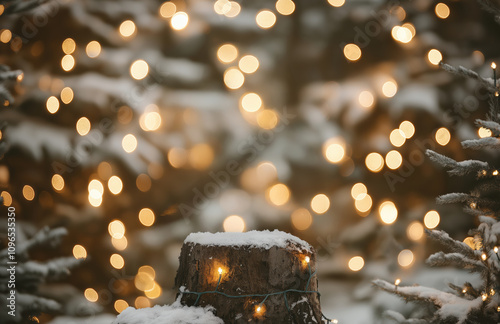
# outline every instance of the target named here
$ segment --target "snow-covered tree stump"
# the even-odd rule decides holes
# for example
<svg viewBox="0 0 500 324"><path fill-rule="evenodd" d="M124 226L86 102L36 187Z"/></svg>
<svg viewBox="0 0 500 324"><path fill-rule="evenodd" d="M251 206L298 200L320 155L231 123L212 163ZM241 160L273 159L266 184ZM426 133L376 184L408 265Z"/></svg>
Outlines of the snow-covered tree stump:
<svg viewBox="0 0 500 324"><path fill-rule="evenodd" d="M187 237L181 250L180 263L175 282L179 292L181 304L192 306L213 306L217 316L223 319L225 323L270 322L281 323L322 323L322 316L317 288L318 284L315 272L315 253L313 248L306 242L290 234L278 231L252 231L245 233L193 233Z"/></svg>

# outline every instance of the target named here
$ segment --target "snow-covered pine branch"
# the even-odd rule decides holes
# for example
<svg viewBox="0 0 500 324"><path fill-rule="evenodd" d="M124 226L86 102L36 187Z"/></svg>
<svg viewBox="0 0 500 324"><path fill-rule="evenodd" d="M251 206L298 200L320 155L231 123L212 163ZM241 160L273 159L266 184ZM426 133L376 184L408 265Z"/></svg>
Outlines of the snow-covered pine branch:
<svg viewBox="0 0 500 324"><path fill-rule="evenodd" d="M440 165L451 170L447 170L450 175L462 176L471 173L475 173L481 170L489 169L488 163L482 161L474 160L469 160L458 162L448 157L431 150L427 150L426 154L431 160Z"/></svg>
<svg viewBox="0 0 500 324"><path fill-rule="evenodd" d="M472 149L477 150L487 148L497 149L500 148L500 141L498 138L492 137L487 137L483 138L470 140L466 140L462 141L462 147L466 149Z"/></svg>

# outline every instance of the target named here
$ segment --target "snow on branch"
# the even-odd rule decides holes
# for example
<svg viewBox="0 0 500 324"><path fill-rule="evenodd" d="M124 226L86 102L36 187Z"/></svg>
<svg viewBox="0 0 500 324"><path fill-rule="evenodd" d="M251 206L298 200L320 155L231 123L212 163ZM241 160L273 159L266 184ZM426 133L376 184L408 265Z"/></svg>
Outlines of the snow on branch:
<svg viewBox="0 0 500 324"><path fill-rule="evenodd" d="M496 90L493 87L493 83L491 79L487 79L483 78L480 76L475 72L469 69L459 66L458 68L445 63L441 62L439 66L445 70L445 71L464 77L474 79L478 81L490 91L493 92Z"/></svg>
<svg viewBox="0 0 500 324"><path fill-rule="evenodd" d="M497 149L500 148L500 142L498 138L492 137L487 137L479 139L469 140L462 141L462 147L466 149L473 149L477 150L485 148L493 148Z"/></svg>
<svg viewBox="0 0 500 324"><path fill-rule="evenodd" d="M57 245L59 243L63 236L67 235L67 229L60 227L61 228L50 229L49 227L45 227L27 241L20 244L19 245L16 252L19 256L25 253L35 246L44 244L49 243L53 246ZM7 257L7 249L3 249L5 250L0 251L0 259Z"/></svg>
<svg viewBox="0 0 500 324"><path fill-rule="evenodd" d="M427 264L431 266L444 266L455 265L455 266L473 271L481 271L486 269L485 265L479 261L464 257L461 253L445 253L441 251L431 255L427 260Z"/></svg>
<svg viewBox="0 0 500 324"><path fill-rule="evenodd" d="M396 286L383 280L378 279L373 281L373 284L386 291L398 295L408 301L419 301L431 304L439 308L435 314L435 320L440 323L444 320L452 321L458 324L465 323L469 314L474 310L479 311L483 302L480 297L472 300L464 299L450 293L445 292L432 288L419 286L405 287Z"/></svg>
<svg viewBox="0 0 500 324"><path fill-rule="evenodd" d="M465 193L448 193L450 194L446 194L439 196L435 201L439 204L463 203L468 201L470 199L470 195Z"/></svg>
<svg viewBox="0 0 500 324"><path fill-rule="evenodd" d="M500 135L500 124L496 123L498 122L482 120L477 119L475 123L478 127L482 127L488 129L492 132L493 136L497 136Z"/></svg>
<svg viewBox="0 0 500 324"><path fill-rule="evenodd" d="M427 231L428 236L432 239L439 242L445 246L449 247L451 251L453 251L461 254L467 258L472 259L476 259L477 257L474 251L465 243L455 240L449 236L447 232L439 230L434 230L430 231Z"/></svg>
<svg viewBox="0 0 500 324"><path fill-rule="evenodd" d="M442 166L451 169L447 172L451 175L461 176L472 173L476 173L480 170L488 169L489 167L488 163L482 161L474 160L469 160L458 162L446 156L440 154L431 150L427 150L426 154L433 162L437 163Z"/></svg>

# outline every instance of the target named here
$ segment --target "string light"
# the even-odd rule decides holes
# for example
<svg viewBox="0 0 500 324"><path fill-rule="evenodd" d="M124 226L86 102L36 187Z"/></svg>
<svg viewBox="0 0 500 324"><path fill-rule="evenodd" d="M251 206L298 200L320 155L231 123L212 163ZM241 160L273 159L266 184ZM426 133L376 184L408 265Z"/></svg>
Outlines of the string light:
<svg viewBox="0 0 500 324"><path fill-rule="evenodd" d="M400 277L399 279L398 277L395 281L395 286L398 287L400 285L401 281Z"/></svg>
<svg viewBox="0 0 500 324"><path fill-rule="evenodd" d="M331 6L336 7L340 7L344 5L345 1L346 0L328 0L328 2Z"/></svg>
<svg viewBox="0 0 500 324"><path fill-rule="evenodd" d="M54 114L57 112L60 106L59 100L54 96L50 96L47 100L46 103L46 108L49 113Z"/></svg>
<svg viewBox="0 0 500 324"><path fill-rule="evenodd" d="M441 52L436 49L431 49L428 53L427 57L430 63L434 65L438 65L442 60L442 56Z"/></svg>
<svg viewBox="0 0 500 324"><path fill-rule="evenodd" d="M440 216L438 212L434 210L430 210L432 211L427 212L424 217L424 224L428 229L432 229L436 228L439 225L440 221Z"/></svg>
<svg viewBox="0 0 500 324"><path fill-rule="evenodd" d="M311 199L311 203L310 204L313 211L318 214L323 214L327 212L330 207L330 201L328 197L324 194L317 194Z"/></svg>
<svg viewBox="0 0 500 324"><path fill-rule="evenodd" d="M62 49L64 53L68 55L73 53L74 52L76 48L76 44L75 41L71 38L67 38L63 41L62 45Z"/></svg>
<svg viewBox="0 0 500 324"><path fill-rule="evenodd" d="M120 34L124 37L127 38L134 35L136 31L136 26L134 22L130 20L125 20L120 24L119 29Z"/></svg>
<svg viewBox="0 0 500 324"><path fill-rule="evenodd" d="M302 231L306 230L312 225L313 219L311 214L307 209L303 208L300 208L296 210L291 214L291 221L293 226L298 230Z"/></svg>
<svg viewBox="0 0 500 324"><path fill-rule="evenodd" d="M488 296L486 293L483 293L482 296L482 300L485 301L487 300Z"/></svg>
<svg viewBox="0 0 500 324"><path fill-rule="evenodd" d="M245 222L241 216L235 215L231 215L226 218L223 223L223 227L225 232L244 232L245 228Z"/></svg>
<svg viewBox="0 0 500 324"><path fill-rule="evenodd" d="M88 134L91 128L91 124L88 118L84 117L82 117L77 121L76 125L76 129L78 133L80 136L84 136Z"/></svg>
<svg viewBox="0 0 500 324"><path fill-rule="evenodd" d="M440 145L443 146L447 145L450 141L451 139L451 135L449 131L449 130L444 127L442 127L436 131L435 138L436 142Z"/></svg>
<svg viewBox="0 0 500 324"><path fill-rule="evenodd" d="M372 172L376 173L382 170L382 169L384 165L384 159L381 154L374 152L372 152L367 155L365 159L365 164L368 169Z"/></svg>
<svg viewBox="0 0 500 324"><path fill-rule="evenodd" d="M218 267L217 271L218 275L218 279L217 284L214 290L199 292L180 290L178 291L181 296L185 294L191 294L197 296L194 306L197 306L201 297L206 294L213 294L220 295L227 298L257 298L261 297L264 299L259 304L255 305L254 314L256 317L260 317L266 312L265 301L271 296L283 295L285 301L285 305L288 311L291 312L286 294L293 293L305 294L316 293L320 298L320 293L317 291L309 290L309 285L312 278L316 275L316 271L313 272L309 263L310 259L307 255L304 259L308 265L309 278L308 279L304 290L294 289L289 289L282 291L263 294L234 295L227 294L218 290L220 283L221 285L222 276L224 272L222 268ZM338 323L337 320L328 319L322 312L322 317L328 322ZM137 282L135 282L138 289L143 290L138 287ZM137 275L135 279L137 280Z"/></svg>
<svg viewBox="0 0 500 324"><path fill-rule="evenodd" d="M492 135L491 129L490 131L489 129L482 127L481 126L478 130L478 135L480 138L491 137Z"/></svg>
<svg viewBox="0 0 500 324"><path fill-rule="evenodd" d="M91 302L96 302L98 299L98 294L95 289L91 288L87 288L84 292L84 295L87 300Z"/></svg>
<svg viewBox="0 0 500 324"><path fill-rule="evenodd" d="M239 3L235 1L229 1L230 6L228 11L224 13L224 17L225 16L229 18L233 18L237 16L241 11L241 7Z"/></svg>
<svg viewBox="0 0 500 324"><path fill-rule="evenodd" d="M410 139L415 133L415 126L410 121L404 120L406 121L401 122L399 126L399 128L403 133L406 139Z"/></svg>
<svg viewBox="0 0 500 324"><path fill-rule="evenodd" d="M498 170L494 170L492 173L493 176L497 176L499 173L499 171Z"/></svg>
<svg viewBox="0 0 500 324"><path fill-rule="evenodd" d="M232 67L233 68L228 68L225 72L223 77L224 81L225 84L228 88L233 90L238 89L244 84L245 78L242 72L236 68Z"/></svg>
<svg viewBox="0 0 500 324"><path fill-rule="evenodd" d="M279 183L272 186L268 189L266 193L266 197L270 203L271 203L277 206L281 206L287 203L290 197L290 190L285 184Z"/></svg>
<svg viewBox="0 0 500 324"><path fill-rule="evenodd" d="M399 152L395 150L391 150L386 154L385 161L386 164L389 169L394 170L398 168L402 165L403 160L402 156Z"/></svg>
<svg viewBox="0 0 500 324"><path fill-rule="evenodd" d="M29 185L25 185L22 190L23 195L26 200L31 201L33 200L35 196L35 192L33 188Z"/></svg>
<svg viewBox="0 0 500 324"><path fill-rule="evenodd" d="M243 109L248 112L255 112L259 110L262 106L262 100L260 96L258 94L254 93L247 93L242 96L240 100L240 104Z"/></svg>
<svg viewBox="0 0 500 324"><path fill-rule="evenodd" d="M74 245L72 252L75 259L86 259L87 257L87 252L85 248L81 245L77 244L78 245Z"/></svg>
<svg viewBox="0 0 500 324"><path fill-rule="evenodd" d="M362 54L361 50L358 45L352 43L345 45L345 46L343 50L344 55L348 60L353 62L357 61L361 58Z"/></svg>
<svg viewBox="0 0 500 324"><path fill-rule="evenodd" d="M100 55L101 51L101 46L99 42L95 41L92 41L88 43L86 47L86 52L87 56L91 58L95 58Z"/></svg>
<svg viewBox="0 0 500 324"><path fill-rule="evenodd" d="M222 44L217 51L217 57L220 62L225 63L230 63L234 61L237 57L238 55L238 51L237 47L232 44Z"/></svg>
<svg viewBox="0 0 500 324"><path fill-rule="evenodd" d="M131 64L130 71L131 76L136 80L141 80L145 78L148 74L149 70L149 67L146 61L140 59L135 61Z"/></svg>
<svg viewBox="0 0 500 324"><path fill-rule="evenodd" d="M176 10L176 6L174 2L168 1L166 2L164 2L160 7L159 11L160 15L164 18L169 18L173 16L175 14Z"/></svg>
<svg viewBox="0 0 500 324"><path fill-rule="evenodd" d="M446 4L442 3L438 3L435 7L435 12L438 17L442 19L444 19L448 18L450 14L450 10L448 6Z"/></svg>
<svg viewBox="0 0 500 324"><path fill-rule="evenodd" d="M293 1L289 0L278 0L275 5L275 7L278 12L279 13L283 15L291 15L295 10L295 4Z"/></svg>
<svg viewBox="0 0 500 324"><path fill-rule="evenodd" d="M55 174L52 176L51 183L53 187L56 191L60 191L64 188L65 182L64 184L64 179L61 175L57 174Z"/></svg>
<svg viewBox="0 0 500 324"><path fill-rule="evenodd" d="M484 253L481 254L481 258L484 262L487 258L487 255Z"/></svg>
<svg viewBox="0 0 500 324"><path fill-rule="evenodd" d="M179 11L181 12L176 12L172 17L170 22L171 26L174 30L181 30L187 27L187 26L189 22L189 17L187 13L183 12Z"/></svg>
<svg viewBox="0 0 500 324"><path fill-rule="evenodd" d="M68 104L72 101L74 97L74 93L72 89L70 87L66 87L62 89L60 94L61 100L64 104Z"/></svg>
<svg viewBox="0 0 500 324"><path fill-rule="evenodd" d="M272 11L266 10L261 10L256 16L256 22L259 27L263 29L268 29L275 25L276 20L276 16Z"/></svg>
<svg viewBox="0 0 500 324"><path fill-rule="evenodd" d="M353 257L349 260L348 265L349 269L354 272L360 271L364 266L364 259L360 256L357 256Z"/></svg>
<svg viewBox="0 0 500 324"><path fill-rule="evenodd" d="M239 61L238 65L241 71L248 74L254 73L258 69L259 65L259 61L255 56L251 55L244 55Z"/></svg>
<svg viewBox="0 0 500 324"><path fill-rule="evenodd" d="M134 151L137 147L137 141L136 137L132 134L128 134L126 135L125 135L122 141L122 146L125 152L130 153Z"/></svg>

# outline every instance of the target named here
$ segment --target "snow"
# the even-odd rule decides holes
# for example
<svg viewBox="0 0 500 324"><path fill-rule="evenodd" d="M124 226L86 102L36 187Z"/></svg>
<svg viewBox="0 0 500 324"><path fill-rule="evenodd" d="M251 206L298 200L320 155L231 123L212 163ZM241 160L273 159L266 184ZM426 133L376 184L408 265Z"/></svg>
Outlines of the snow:
<svg viewBox="0 0 500 324"><path fill-rule="evenodd" d="M251 231L243 233L233 233L229 232L225 233L212 233L204 232L192 233L185 239L184 243L192 243L213 246L247 246L255 248L269 249L273 247L285 248L289 247L291 243L297 245L301 248L310 252L312 248L308 243L288 233L277 230L271 231L266 230L262 231Z"/></svg>
<svg viewBox="0 0 500 324"><path fill-rule="evenodd" d="M129 307L119 314L116 319L112 324L197 324L223 324L223 321L212 313L213 308L209 306L204 308L202 307L196 307L182 306L178 300L174 304L161 306L159 305L149 308L137 309Z"/></svg>

